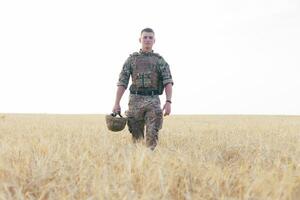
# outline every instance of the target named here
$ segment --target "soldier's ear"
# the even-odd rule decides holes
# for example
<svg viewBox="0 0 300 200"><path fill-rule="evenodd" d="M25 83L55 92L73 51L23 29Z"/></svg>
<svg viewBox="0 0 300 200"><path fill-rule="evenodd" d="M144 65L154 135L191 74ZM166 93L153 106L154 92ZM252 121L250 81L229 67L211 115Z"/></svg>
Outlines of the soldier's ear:
<svg viewBox="0 0 300 200"><path fill-rule="evenodd" d="M139 41L141 44L141 38L140 36Z"/></svg>

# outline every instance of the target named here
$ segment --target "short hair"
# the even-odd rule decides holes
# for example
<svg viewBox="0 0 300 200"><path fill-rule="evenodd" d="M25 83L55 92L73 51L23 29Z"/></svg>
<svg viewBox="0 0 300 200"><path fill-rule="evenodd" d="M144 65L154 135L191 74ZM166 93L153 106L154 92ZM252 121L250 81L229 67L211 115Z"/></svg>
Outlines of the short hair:
<svg viewBox="0 0 300 200"><path fill-rule="evenodd" d="M143 32L146 32L155 34L153 30L154 29L148 28L144 28L141 32L141 36Z"/></svg>

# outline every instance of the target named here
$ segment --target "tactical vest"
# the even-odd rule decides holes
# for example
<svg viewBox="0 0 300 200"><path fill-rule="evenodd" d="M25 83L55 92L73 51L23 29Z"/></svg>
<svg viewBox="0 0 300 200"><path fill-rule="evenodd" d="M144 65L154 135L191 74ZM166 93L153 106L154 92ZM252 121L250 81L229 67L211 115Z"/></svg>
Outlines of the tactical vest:
<svg viewBox="0 0 300 200"><path fill-rule="evenodd" d="M131 55L132 59L131 68L132 84L130 87L130 91L132 92L136 92L136 91L140 92L156 90L159 91L159 94L162 94L163 91L161 75L158 65L158 61L160 57L158 54L153 53L145 54L135 53Z"/></svg>

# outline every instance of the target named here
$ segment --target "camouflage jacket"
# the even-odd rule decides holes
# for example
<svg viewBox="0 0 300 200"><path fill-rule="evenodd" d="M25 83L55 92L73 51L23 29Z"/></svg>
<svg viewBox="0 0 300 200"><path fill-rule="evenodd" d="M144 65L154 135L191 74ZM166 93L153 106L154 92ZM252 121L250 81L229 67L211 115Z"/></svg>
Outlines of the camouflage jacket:
<svg viewBox="0 0 300 200"><path fill-rule="evenodd" d="M120 86L128 87L130 76L132 79L132 83L130 87L130 91L151 90L162 90L165 85L169 83L173 84L172 76L169 67L168 63L163 59L163 57L156 53L152 52L144 52L141 50L138 52L136 52L130 55L125 62L121 71L117 85Z"/></svg>

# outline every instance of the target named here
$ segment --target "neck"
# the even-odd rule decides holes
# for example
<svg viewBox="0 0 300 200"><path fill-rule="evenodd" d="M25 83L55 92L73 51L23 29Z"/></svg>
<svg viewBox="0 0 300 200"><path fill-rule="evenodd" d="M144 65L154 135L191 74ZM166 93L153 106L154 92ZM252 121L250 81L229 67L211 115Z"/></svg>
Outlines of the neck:
<svg viewBox="0 0 300 200"><path fill-rule="evenodd" d="M142 48L142 51L145 52L151 52L152 50L152 48Z"/></svg>

